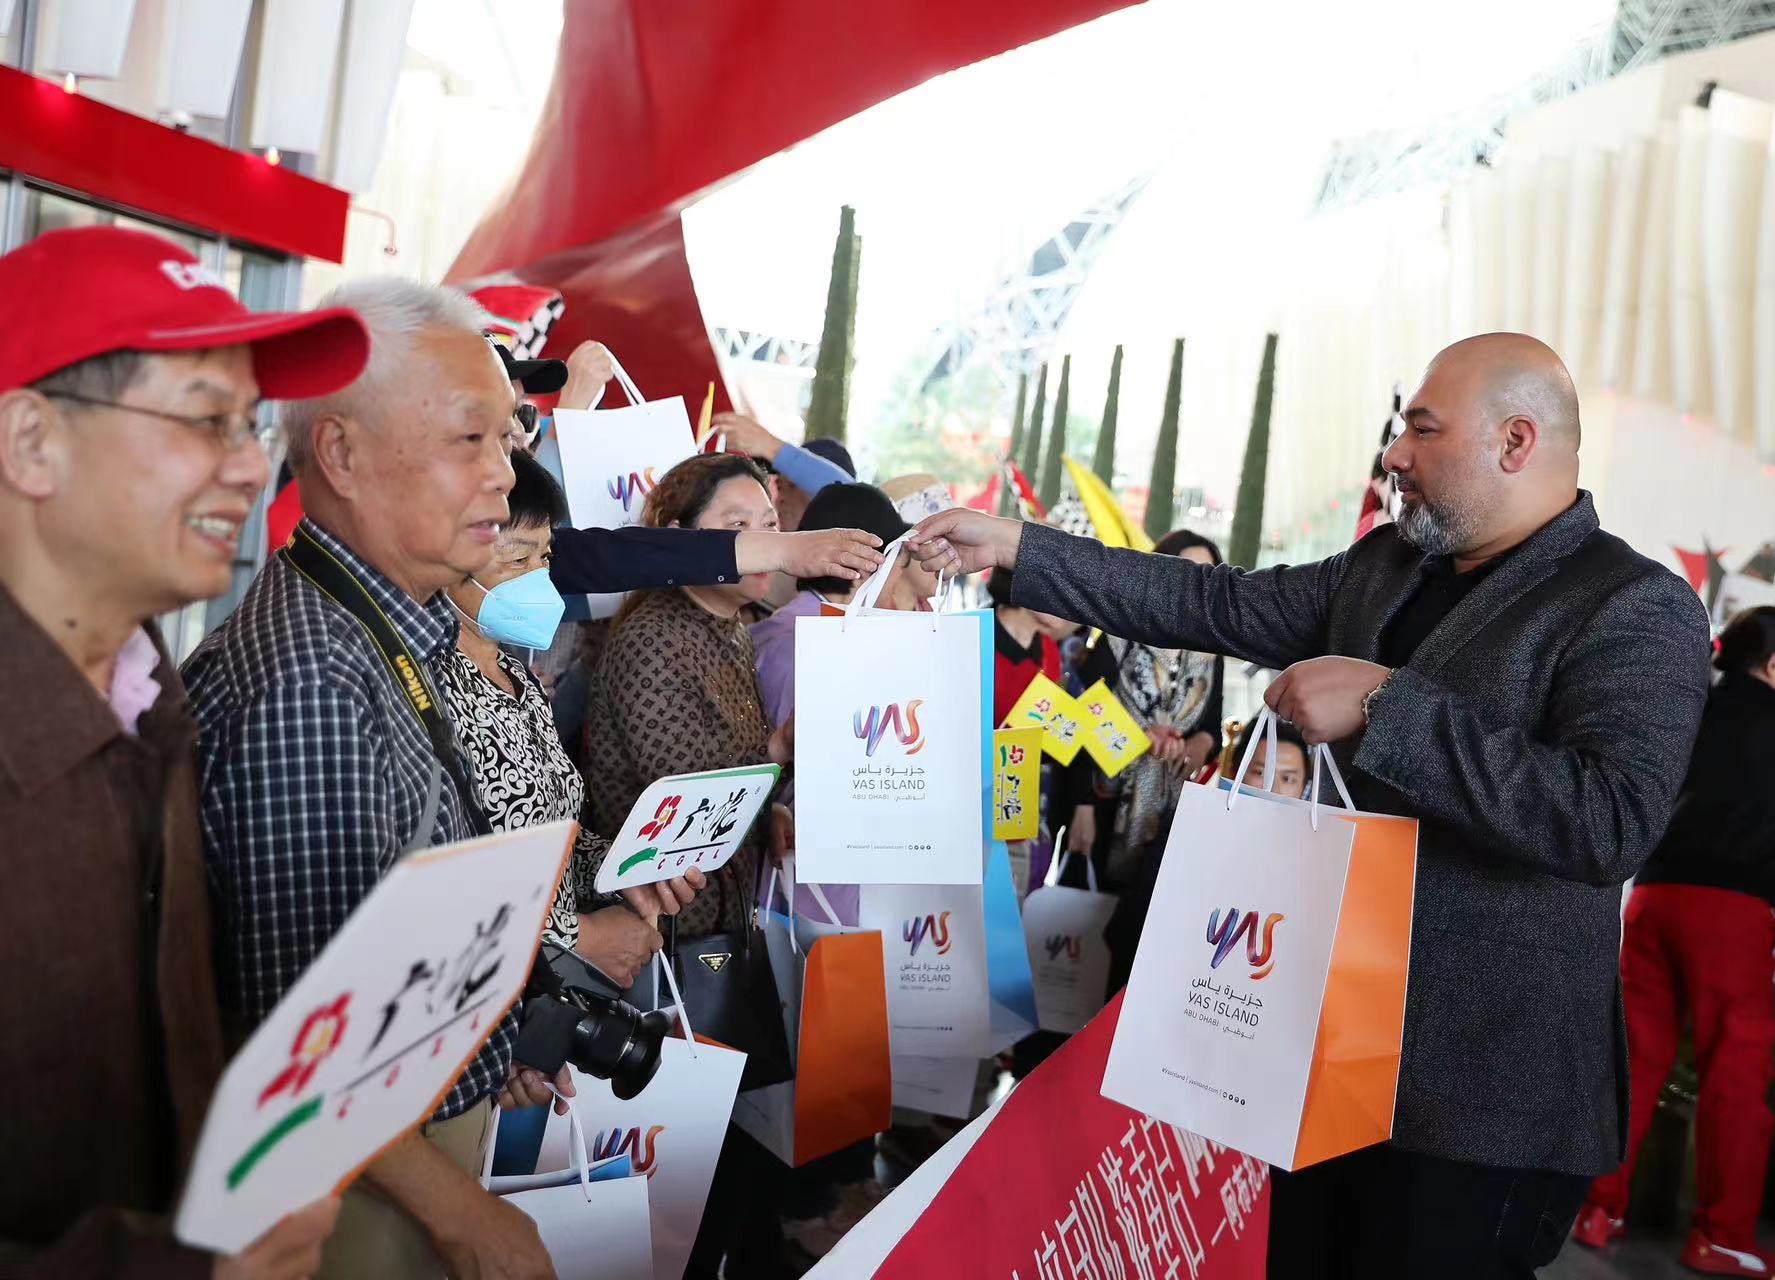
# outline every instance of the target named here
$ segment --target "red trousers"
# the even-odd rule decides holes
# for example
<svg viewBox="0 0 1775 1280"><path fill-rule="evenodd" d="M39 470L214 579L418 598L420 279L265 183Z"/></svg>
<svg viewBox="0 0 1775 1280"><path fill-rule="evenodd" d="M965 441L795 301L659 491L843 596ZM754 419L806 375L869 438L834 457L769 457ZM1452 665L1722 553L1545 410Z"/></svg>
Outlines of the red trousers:
<svg viewBox="0 0 1775 1280"><path fill-rule="evenodd" d="M1775 1128L1767 1097L1775 1066L1775 915L1763 899L1724 889L1658 883L1635 887L1626 906L1621 966L1629 1047L1631 1112L1627 1160L1617 1171L1595 1182L1588 1201L1617 1219L1625 1217L1634 1159L1650 1126L1658 1097L1675 1060L1685 1014L1693 1029L1699 1075L1696 1127L1698 1201L1692 1225L1728 1248L1754 1249L1772 1133Z"/></svg>

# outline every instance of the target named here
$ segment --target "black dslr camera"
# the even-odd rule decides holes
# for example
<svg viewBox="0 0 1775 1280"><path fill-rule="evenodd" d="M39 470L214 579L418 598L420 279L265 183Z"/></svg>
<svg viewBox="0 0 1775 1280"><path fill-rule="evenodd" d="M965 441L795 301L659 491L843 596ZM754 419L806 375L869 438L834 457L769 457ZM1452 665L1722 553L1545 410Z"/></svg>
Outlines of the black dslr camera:
<svg viewBox="0 0 1775 1280"><path fill-rule="evenodd" d="M639 1095L658 1071L662 1043L671 1025L670 1015L662 1011L643 1013L621 999L620 989L598 969L573 952L545 941L539 951L526 995L519 1035L513 1056L521 1063L553 1076L566 1063L591 1076L609 1081L616 1098L627 1101Z"/></svg>

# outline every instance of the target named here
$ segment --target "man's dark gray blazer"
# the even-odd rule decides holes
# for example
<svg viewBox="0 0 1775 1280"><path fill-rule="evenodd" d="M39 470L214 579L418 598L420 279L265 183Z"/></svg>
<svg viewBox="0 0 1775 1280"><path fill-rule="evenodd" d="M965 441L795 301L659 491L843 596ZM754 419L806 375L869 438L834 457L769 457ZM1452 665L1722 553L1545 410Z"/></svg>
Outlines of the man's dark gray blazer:
<svg viewBox="0 0 1775 1280"><path fill-rule="evenodd" d="M1393 1143L1404 1150L1489 1165L1595 1175L1617 1166L1623 1154L1628 1073L1618 972L1620 886L1638 870L1662 834L1687 765L1709 683L1709 629L1702 604L1685 582L1601 530L1588 493L1500 563L1432 632L1378 698L1366 733L1335 748L1360 808L1419 819L1419 858L1403 1051ZM1387 525L1326 562L1249 573L1116 549L1033 525L1022 534L1013 601L1139 641L1232 655L1278 669L1325 654L1377 661L1383 630L1417 585L1424 556Z"/></svg>

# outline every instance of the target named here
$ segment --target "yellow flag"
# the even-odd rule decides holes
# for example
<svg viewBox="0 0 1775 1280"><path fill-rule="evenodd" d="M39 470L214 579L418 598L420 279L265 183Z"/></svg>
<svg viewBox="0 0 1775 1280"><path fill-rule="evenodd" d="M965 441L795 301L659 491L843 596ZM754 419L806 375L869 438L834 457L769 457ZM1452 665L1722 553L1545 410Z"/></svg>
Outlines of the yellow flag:
<svg viewBox="0 0 1775 1280"><path fill-rule="evenodd" d="M1045 753L1062 765L1070 765L1082 746L1082 730L1083 710L1075 699L1048 677L1038 673L1004 720L1004 728L1040 727L1044 730L1043 747Z"/></svg>
<svg viewBox="0 0 1775 1280"><path fill-rule="evenodd" d="M695 445L698 450L702 449L706 443L711 430L715 384L710 381L700 414L695 436Z"/></svg>
<svg viewBox="0 0 1775 1280"><path fill-rule="evenodd" d="M1038 835L1040 812L1039 795L1043 729L1034 727L1025 729L1000 729L994 733L994 813L993 836L994 840L1013 841L1034 839Z"/></svg>
<svg viewBox="0 0 1775 1280"><path fill-rule="evenodd" d="M1113 778L1152 747L1148 735L1102 679L1076 699L1083 713L1082 744L1106 775Z"/></svg>
<svg viewBox="0 0 1775 1280"><path fill-rule="evenodd" d="M1128 519L1109 489L1097 475L1071 457L1063 457L1064 462L1095 530L1098 540L1111 547L1128 547L1141 551L1151 551L1154 544L1139 525Z"/></svg>

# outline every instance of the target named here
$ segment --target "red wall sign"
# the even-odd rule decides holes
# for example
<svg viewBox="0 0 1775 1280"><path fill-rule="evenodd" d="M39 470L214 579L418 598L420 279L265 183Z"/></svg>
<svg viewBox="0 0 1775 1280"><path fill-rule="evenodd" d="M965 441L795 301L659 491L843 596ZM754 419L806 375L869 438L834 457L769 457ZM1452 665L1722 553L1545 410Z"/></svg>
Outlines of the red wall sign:
<svg viewBox="0 0 1775 1280"><path fill-rule="evenodd" d="M0 67L0 168L148 215L293 254L341 262L350 197L346 192L268 163L256 154L231 150L62 88L60 84L10 68Z"/></svg>

